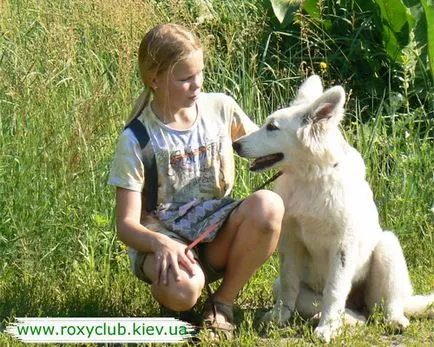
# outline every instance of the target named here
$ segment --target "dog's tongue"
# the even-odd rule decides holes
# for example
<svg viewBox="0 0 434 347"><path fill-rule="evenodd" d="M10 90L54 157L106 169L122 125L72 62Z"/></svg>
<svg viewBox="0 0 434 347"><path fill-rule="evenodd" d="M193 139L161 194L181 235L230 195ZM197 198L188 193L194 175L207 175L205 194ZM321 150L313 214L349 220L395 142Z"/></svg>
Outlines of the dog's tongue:
<svg viewBox="0 0 434 347"><path fill-rule="evenodd" d="M252 164L249 169L252 171L259 171L264 170L271 167L274 164L283 159L283 153L275 153L273 154L257 158L252 162Z"/></svg>

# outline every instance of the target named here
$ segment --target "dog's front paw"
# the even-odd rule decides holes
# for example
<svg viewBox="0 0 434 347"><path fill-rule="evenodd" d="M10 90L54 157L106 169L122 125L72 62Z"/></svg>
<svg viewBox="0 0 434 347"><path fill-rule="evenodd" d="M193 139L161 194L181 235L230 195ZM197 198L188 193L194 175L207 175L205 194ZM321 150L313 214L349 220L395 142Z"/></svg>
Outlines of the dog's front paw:
<svg viewBox="0 0 434 347"><path fill-rule="evenodd" d="M335 337L339 334L341 326L341 321L340 319L336 319L332 321L330 321L326 324L322 325L320 324L314 331L315 335L321 340L326 343L328 343Z"/></svg>
<svg viewBox="0 0 434 347"><path fill-rule="evenodd" d="M337 332L333 332L331 328L328 326L325 326L321 327L317 327L314 332L317 337L321 340L326 343L329 343L337 334Z"/></svg>
<svg viewBox="0 0 434 347"><path fill-rule="evenodd" d="M266 313L263 318L263 321L268 324L272 322L276 323L280 326L284 326L292 316L292 310L285 306L280 304L276 304L273 309Z"/></svg>
<svg viewBox="0 0 434 347"><path fill-rule="evenodd" d="M403 315L396 317L392 317L388 319L388 324L391 329L395 331L402 332L410 325L410 321Z"/></svg>

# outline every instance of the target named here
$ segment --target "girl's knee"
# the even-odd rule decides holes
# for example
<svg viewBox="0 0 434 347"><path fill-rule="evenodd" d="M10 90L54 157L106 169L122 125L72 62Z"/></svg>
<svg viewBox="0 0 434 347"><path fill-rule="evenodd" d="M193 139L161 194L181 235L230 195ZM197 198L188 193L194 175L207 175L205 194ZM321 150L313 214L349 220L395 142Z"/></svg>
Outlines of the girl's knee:
<svg viewBox="0 0 434 347"><path fill-rule="evenodd" d="M283 201L279 195L271 191L265 190L261 190L252 194L252 206L249 215L252 221L258 228L260 230L267 233L280 233L281 226L284 213L284 205Z"/></svg>
<svg viewBox="0 0 434 347"><path fill-rule="evenodd" d="M152 293L158 302L167 308L176 311L186 311L191 309L196 303L200 296L205 283L205 281L203 273L196 273L194 277L183 276L179 282L173 281L175 280L169 281L169 285L157 284L152 284Z"/></svg>

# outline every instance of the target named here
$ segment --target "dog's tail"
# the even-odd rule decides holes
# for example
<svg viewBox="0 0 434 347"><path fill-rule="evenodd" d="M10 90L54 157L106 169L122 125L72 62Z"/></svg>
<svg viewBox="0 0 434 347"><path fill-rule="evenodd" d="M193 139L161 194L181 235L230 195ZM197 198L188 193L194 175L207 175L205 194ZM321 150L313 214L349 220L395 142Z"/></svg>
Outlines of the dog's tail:
<svg viewBox="0 0 434 347"><path fill-rule="evenodd" d="M408 297L405 301L404 306L404 312L411 316L427 316L432 319L434 319L434 293L428 295L417 295Z"/></svg>

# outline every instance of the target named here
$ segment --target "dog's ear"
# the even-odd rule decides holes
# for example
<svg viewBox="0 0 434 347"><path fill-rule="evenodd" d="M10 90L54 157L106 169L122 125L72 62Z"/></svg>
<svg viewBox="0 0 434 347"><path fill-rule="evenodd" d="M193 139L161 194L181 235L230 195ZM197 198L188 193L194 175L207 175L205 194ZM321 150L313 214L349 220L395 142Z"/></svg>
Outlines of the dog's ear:
<svg viewBox="0 0 434 347"><path fill-rule="evenodd" d="M344 89L340 86L335 86L325 91L323 95L313 102L311 109L312 113L308 116L313 123L316 123L325 120L329 120L333 119L333 123L338 124L341 120L344 114L345 93Z"/></svg>
<svg viewBox="0 0 434 347"><path fill-rule="evenodd" d="M328 133L333 134L333 129L337 129L339 123L343 117L344 113L345 93L343 88L339 86L335 86L325 91L318 99L311 103L307 111L302 120L302 125L299 130L298 135L303 144L314 152L321 153L326 149L328 142L320 140Z"/></svg>
<svg viewBox="0 0 434 347"><path fill-rule="evenodd" d="M294 105L307 102L311 102L320 97L323 92L323 88L321 80L318 75L313 75L306 79L300 87L298 91L297 96L291 104Z"/></svg>

